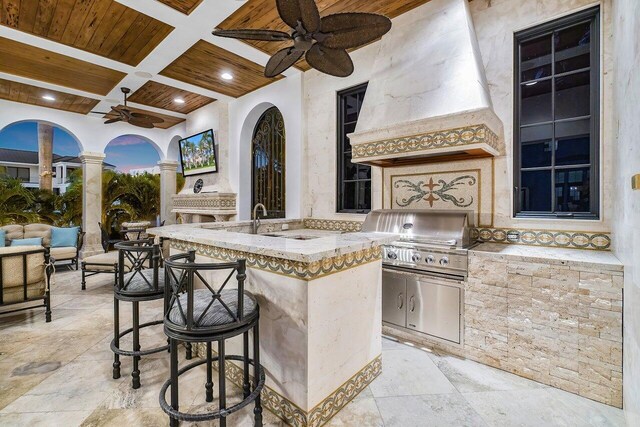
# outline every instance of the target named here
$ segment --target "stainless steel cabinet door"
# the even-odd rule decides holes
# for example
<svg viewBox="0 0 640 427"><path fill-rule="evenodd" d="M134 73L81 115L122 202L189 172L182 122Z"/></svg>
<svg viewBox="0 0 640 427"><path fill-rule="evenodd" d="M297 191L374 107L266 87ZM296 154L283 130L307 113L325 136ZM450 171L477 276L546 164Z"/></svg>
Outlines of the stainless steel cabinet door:
<svg viewBox="0 0 640 427"><path fill-rule="evenodd" d="M445 285L425 280L407 279L407 328L458 343L460 342L460 301L461 291L458 287Z"/></svg>
<svg viewBox="0 0 640 427"><path fill-rule="evenodd" d="M403 327L405 327L406 323L406 277L389 271L383 271L382 276L382 320L386 322Z"/></svg>

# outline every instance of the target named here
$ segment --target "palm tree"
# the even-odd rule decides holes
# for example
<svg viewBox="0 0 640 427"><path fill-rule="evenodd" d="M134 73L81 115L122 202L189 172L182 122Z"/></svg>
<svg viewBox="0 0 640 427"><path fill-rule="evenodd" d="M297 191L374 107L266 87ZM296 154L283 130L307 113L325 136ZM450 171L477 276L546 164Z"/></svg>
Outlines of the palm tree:
<svg viewBox="0 0 640 427"><path fill-rule="evenodd" d="M0 225L22 223L39 222L39 214L33 210L33 206L35 199L33 193L22 185L21 181L3 176L0 180Z"/></svg>

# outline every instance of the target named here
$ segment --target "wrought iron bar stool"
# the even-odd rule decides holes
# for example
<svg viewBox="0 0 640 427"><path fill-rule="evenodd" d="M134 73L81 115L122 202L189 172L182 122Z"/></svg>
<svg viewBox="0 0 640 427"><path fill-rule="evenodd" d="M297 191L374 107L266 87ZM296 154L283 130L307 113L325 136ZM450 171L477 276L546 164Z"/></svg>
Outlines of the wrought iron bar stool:
<svg viewBox="0 0 640 427"><path fill-rule="evenodd" d="M175 427L182 421L196 422L218 419L221 427L226 427L226 417L255 401L254 414L254 426L262 426L262 410L260 394L265 382L264 368L260 365L259 340L259 307L254 297L244 290L246 263L244 259L226 263L196 263L194 250L187 253L175 255L165 259L165 282L171 293L164 322L164 330L170 340L171 376L162 386L159 397L161 408L170 416L170 426ZM205 389L207 402L213 402L212 364L214 360L218 362L219 407L217 411L202 413L190 413L180 412L178 403L179 391L178 380L179 376L201 364L206 364L206 378ZM228 360L243 362L243 401L228 407L226 403L226 364ZM206 343L206 359L200 360L178 369L177 345L180 341L191 343ZM243 334L243 355L227 355L225 351L225 341ZM203 275L208 274L224 274L229 272L221 286L216 290ZM249 356L249 333L253 330L253 360ZM235 274L238 289L224 289ZM167 404L166 393L171 385L171 404ZM212 344L217 341L217 356L213 357ZM250 365L253 365L253 382L250 381ZM196 281L202 284L203 288L195 289Z"/></svg>
<svg viewBox="0 0 640 427"><path fill-rule="evenodd" d="M133 356L132 389L140 388L140 378L139 361L142 356L168 350L169 345L141 350L139 335L141 328L162 324L163 320L157 320L140 324L139 313L139 306L140 302L164 299L163 314L167 310L165 293L167 293L164 268L160 267L161 255L159 245L154 244L153 239L132 241L124 241L114 244L118 252L118 277L114 287L114 338L111 343L111 348L114 353L113 374L114 379L120 378L120 356ZM132 327L120 332L119 326L119 307L120 301L128 301L132 303L133 319ZM124 350L120 348L120 339L132 332L133 350ZM128 263L131 267L127 268Z"/></svg>

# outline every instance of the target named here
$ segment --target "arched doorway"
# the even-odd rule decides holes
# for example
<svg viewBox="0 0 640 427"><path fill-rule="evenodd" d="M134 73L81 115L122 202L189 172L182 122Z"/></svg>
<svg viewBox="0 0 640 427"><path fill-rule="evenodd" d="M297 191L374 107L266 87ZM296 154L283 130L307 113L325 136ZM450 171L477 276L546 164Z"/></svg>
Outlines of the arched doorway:
<svg viewBox="0 0 640 427"><path fill-rule="evenodd" d="M10 124L0 130L0 174L10 178L19 179L24 187L34 189L44 188L56 194L64 194L69 187L71 178L73 172L82 168L81 161L78 156L83 149L75 135L55 123L39 120L25 120ZM48 153L51 164L45 167L49 176L49 183L43 187L43 173L40 155L40 139L42 134L48 134L47 142L49 146L45 153ZM43 127L49 128L47 132L41 133Z"/></svg>
<svg viewBox="0 0 640 427"><path fill-rule="evenodd" d="M254 129L252 140L252 200L251 207L258 203L264 204L268 212L268 218L285 218L285 142L286 136L283 116L277 107L271 107L265 111L259 119Z"/></svg>

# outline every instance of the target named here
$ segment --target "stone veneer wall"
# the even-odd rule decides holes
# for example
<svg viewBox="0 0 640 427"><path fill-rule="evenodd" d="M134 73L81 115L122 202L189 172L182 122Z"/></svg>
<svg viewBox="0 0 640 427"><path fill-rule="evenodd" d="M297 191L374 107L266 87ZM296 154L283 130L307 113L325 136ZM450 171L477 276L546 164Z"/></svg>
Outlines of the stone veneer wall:
<svg viewBox="0 0 640 427"><path fill-rule="evenodd" d="M618 407L622 407L622 300L623 276L622 267L601 264L573 263L562 260L545 260L503 256L471 251L469 258L469 277L465 294L465 353L468 357L540 382Z"/></svg>

